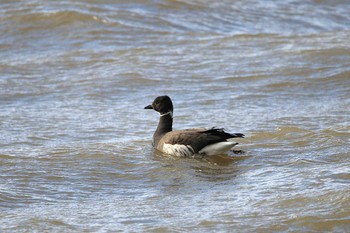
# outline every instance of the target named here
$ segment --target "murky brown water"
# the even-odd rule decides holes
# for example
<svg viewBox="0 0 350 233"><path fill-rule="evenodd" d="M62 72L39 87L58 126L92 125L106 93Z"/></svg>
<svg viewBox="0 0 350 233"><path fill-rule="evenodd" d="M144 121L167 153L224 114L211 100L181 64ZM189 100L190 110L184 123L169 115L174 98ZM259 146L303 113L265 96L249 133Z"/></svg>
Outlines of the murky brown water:
<svg viewBox="0 0 350 233"><path fill-rule="evenodd" d="M0 232L113 232L117 231L136 232L281 232L348 232L350 228L350 16L350 3L346 1L199 1L53 1L0 1L0 211ZM182 159L165 156L151 149L151 138L158 121L156 113L142 110L156 95L170 94L175 104L174 129L196 127L223 127L227 130L247 134L236 148L245 152L200 159Z"/></svg>

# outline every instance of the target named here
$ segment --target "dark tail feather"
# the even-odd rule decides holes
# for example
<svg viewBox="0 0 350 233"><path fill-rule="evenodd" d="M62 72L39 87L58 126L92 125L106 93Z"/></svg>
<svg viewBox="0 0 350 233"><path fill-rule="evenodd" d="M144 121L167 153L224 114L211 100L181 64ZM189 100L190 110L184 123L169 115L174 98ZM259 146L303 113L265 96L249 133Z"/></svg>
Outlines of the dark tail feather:
<svg viewBox="0 0 350 233"><path fill-rule="evenodd" d="M232 137L237 137L244 138L245 135L241 133L235 133L230 135L232 135Z"/></svg>
<svg viewBox="0 0 350 233"><path fill-rule="evenodd" d="M233 134L225 132L223 128L216 128L214 127L210 129L205 131L205 133L210 133L208 134L216 135L222 137L226 139L240 137L240 138L244 138L245 135L241 133L235 133Z"/></svg>

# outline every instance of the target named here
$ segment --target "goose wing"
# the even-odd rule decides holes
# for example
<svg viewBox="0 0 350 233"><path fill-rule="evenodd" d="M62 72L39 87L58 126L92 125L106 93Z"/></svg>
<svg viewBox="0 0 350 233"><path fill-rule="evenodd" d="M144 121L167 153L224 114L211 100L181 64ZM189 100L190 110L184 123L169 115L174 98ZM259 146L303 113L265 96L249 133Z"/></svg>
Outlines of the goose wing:
<svg viewBox="0 0 350 233"><path fill-rule="evenodd" d="M162 139L162 144L173 145L181 145L192 148L193 152L197 153L206 146L220 142L225 142L228 138L244 137L244 135L238 133L234 134L226 133L223 129L217 128L212 128L210 129L192 129L184 130L172 131L166 134Z"/></svg>

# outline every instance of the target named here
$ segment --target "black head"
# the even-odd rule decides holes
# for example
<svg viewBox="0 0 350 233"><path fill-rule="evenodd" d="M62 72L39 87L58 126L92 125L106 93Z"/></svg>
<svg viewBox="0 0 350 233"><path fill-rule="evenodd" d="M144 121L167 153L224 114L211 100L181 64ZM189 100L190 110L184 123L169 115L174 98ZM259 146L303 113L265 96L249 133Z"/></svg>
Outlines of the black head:
<svg viewBox="0 0 350 233"><path fill-rule="evenodd" d="M169 96L158 96L153 102L152 104L145 107L145 109L153 109L161 114L169 113L170 111L172 114L173 110L173 105L171 100Z"/></svg>

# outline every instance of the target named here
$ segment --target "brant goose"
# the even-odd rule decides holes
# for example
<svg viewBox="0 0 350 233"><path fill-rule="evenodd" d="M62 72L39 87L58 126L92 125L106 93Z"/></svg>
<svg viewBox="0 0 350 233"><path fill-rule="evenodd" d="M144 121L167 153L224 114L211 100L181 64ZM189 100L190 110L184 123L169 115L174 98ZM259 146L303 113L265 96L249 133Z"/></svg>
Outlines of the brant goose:
<svg viewBox="0 0 350 233"><path fill-rule="evenodd" d="M239 133L231 134L226 132L222 129L218 128L204 129L191 129L172 131L173 115L173 104L169 96L159 96L154 100L152 104L145 107L145 109L152 109L160 113L160 119L156 130L153 136L153 147L160 151L174 156L185 157L192 156L197 154L202 155L218 155L223 154L239 143L226 140L232 138L243 138L244 134Z"/></svg>

